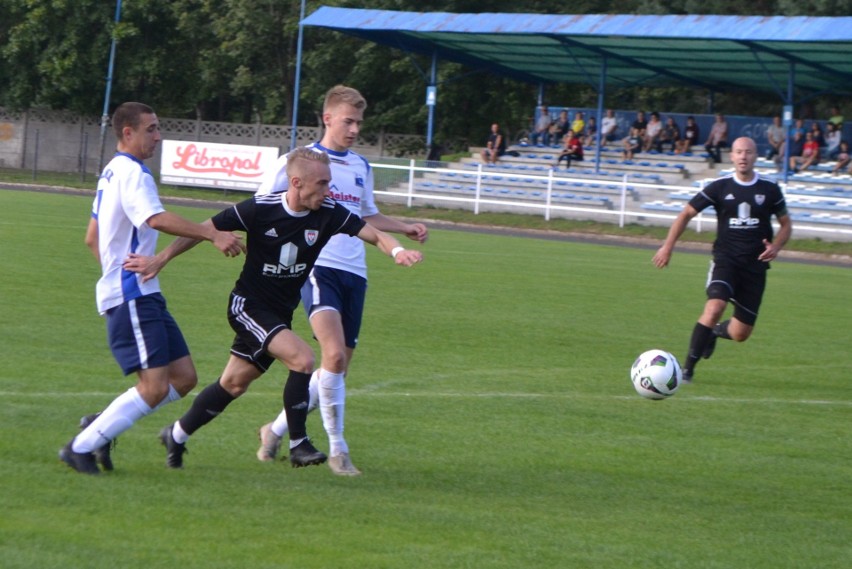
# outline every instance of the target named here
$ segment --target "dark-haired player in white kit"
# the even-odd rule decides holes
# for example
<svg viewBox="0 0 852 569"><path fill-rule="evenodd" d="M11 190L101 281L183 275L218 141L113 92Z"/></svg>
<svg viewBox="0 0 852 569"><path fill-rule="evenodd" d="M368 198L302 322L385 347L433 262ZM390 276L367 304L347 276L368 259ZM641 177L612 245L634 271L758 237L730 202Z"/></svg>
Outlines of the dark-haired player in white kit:
<svg viewBox="0 0 852 569"><path fill-rule="evenodd" d="M310 411L319 406L324 426L329 438L329 467L336 475L357 476L361 472L352 463L344 435L345 379L358 341L367 286L367 266L363 242L345 235L338 235L331 239L323 250L302 291L302 301L321 351L321 364L310 380ZM357 139L367 104L363 96L354 88L338 85L327 90L322 115L325 131L321 141L309 146L328 153L332 175L332 196L344 206L380 230L402 234L415 241L424 242L428 236L427 228L421 223L405 223L383 215L374 203L372 170L366 159L349 149ZM283 409L274 422L260 426L259 433L261 444L256 456L263 461L275 460L281 440L288 429L287 415ZM286 156L282 156L272 173L261 185L258 193L278 192L286 187Z"/></svg>
<svg viewBox="0 0 852 569"><path fill-rule="evenodd" d="M328 156L323 152L301 146L288 154L288 191L267 195L257 195L219 213L204 223L223 231L245 231L247 235L246 261L230 297L227 318L236 335L229 360L220 378L201 391L188 411L176 422L161 430L160 437L167 450L167 467L182 468L185 444L191 434L218 416L278 359L290 370L282 396L290 428L290 462L295 467L324 463L327 457L315 448L307 437L308 385L314 366L314 356L310 346L291 330L292 313L300 301L300 291L323 247L334 234L345 233L375 245L399 265L410 266L423 258L419 251L403 249L395 238L376 229L329 197L330 170ZM169 260L193 246L197 241L179 238L155 257L130 256L125 266L148 277L156 275Z"/></svg>
<svg viewBox="0 0 852 569"><path fill-rule="evenodd" d="M126 376L134 372L139 379L135 385L114 399L102 412L82 417L80 425L83 430L60 451L60 458L76 471L88 474L99 474L98 463L105 470L113 470L109 446L117 436L160 407L189 393L197 383L196 371L183 335L168 310L157 279L142 279L126 271L122 266L127 253L154 254L159 232L210 240L219 250L229 256L236 256L245 248L238 236L194 223L164 209L160 201L153 176L143 162L152 156L161 138L158 118L152 108L142 103L126 101L115 110L112 121L117 139L117 152L100 175L85 242L101 265L102 273L96 288L97 308L106 320L110 349Z"/></svg>
<svg viewBox="0 0 852 569"><path fill-rule="evenodd" d="M693 379L695 365L702 358L709 358L714 351L717 337L742 342L749 338L755 325L766 284L766 272L792 234L792 224L782 192L775 182L762 178L753 170L757 155L756 143L750 138L741 137L733 142L731 156L735 169L734 174L717 179L693 197L671 226L665 241L653 257L653 262L659 269L668 266L676 242L692 218L707 207L715 207L717 218L717 237L713 246L713 259L706 288L707 302L694 328L683 368L684 379L689 382ZM726 321L721 321L729 301L734 304L733 316ZM777 218L780 228L773 239L772 215Z"/></svg>

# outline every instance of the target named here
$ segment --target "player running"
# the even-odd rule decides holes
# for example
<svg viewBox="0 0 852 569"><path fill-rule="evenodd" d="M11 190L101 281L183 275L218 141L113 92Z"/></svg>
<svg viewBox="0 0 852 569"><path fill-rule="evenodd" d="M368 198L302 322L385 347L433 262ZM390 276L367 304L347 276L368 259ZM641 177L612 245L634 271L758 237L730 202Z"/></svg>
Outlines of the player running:
<svg viewBox="0 0 852 569"><path fill-rule="evenodd" d="M713 246L713 258L706 288L707 300L703 312L694 327L683 369L684 380L691 383L698 360L713 355L717 338L729 339L739 342L747 340L753 331L766 285L766 272L792 234L792 224L782 192L775 182L760 177L753 167L757 158L757 146L751 138L742 137L735 140L732 146L731 156L735 169L733 174L715 180L693 197L673 223L663 244L653 257L653 263L660 269L669 264L675 244L694 216L711 206L715 209L717 218L717 237ZM721 321L729 301L734 304L733 316L729 320ZM776 218L781 227L773 239L772 215Z"/></svg>
<svg viewBox="0 0 852 569"><path fill-rule="evenodd" d="M302 290L302 301L321 350L321 367L312 374L310 385L310 411L319 406L330 445L329 467L337 475L356 476L362 473L352 463L344 436L345 379L358 341L367 287L367 270L364 245L360 240L344 235L339 235L332 238L323 250ZM372 169L366 159L349 149L357 139L367 102L356 89L339 85L327 91L323 109L324 137L310 147L326 152L330 157L332 178L331 197L381 231L400 233L422 244L428 238L427 228L421 223L408 224L385 216L379 212L374 201ZM289 431L287 415L283 409L275 421L262 426L259 431L261 444L256 456L263 461L273 461L278 454L281 438ZM264 182L257 193L277 192L286 187L287 156L281 158L272 174Z"/></svg>

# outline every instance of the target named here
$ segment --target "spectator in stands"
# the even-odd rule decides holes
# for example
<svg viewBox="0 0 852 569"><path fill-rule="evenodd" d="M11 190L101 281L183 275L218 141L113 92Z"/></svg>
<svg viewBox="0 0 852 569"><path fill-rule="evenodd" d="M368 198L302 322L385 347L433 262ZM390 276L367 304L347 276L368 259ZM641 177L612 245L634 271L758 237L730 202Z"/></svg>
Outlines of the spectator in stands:
<svg viewBox="0 0 852 569"><path fill-rule="evenodd" d="M624 139L624 148L623 155L625 160L632 160L635 153L641 151L642 141L639 129L632 125L629 136Z"/></svg>
<svg viewBox="0 0 852 569"><path fill-rule="evenodd" d="M606 109L606 116L602 119L601 134L603 140L603 144L616 140L617 136L617 121L613 109Z"/></svg>
<svg viewBox="0 0 852 569"><path fill-rule="evenodd" d="M583 161L583 147L580 137L576 135L573 130L569 130L565 136L563 142L563 147L561 152L557 159L556 166L558 168L561 161L564 159L566 160L566 168L570 168L572 159L579 161Z"/></svg>
<svg viewBox="0 0 852 569"><path fill-rule="evenodd" d="M842 134L840 130L836 128L835 124L829 121L826 125L826 134L825 138L826 154L829 160L836 160L840 150L840 145Z"/></svg>
<svg viewBox="0 0 852 569"><path fill-rule="evenodd" d="M852 161L850 158L849 146L846 141L841 141L839 147L837 158L837 162L832 172L832 174L836 175L842 172L844 169L849 168L849 173L852 173L852 167L849 166Z"/></svg>
<svg viewBox="0 0 852 569"><path fill-rule="evenodd" d="M575 113L575 117L571 125L571 129L578 137L582 137L585 130L585 126L584 113L579 111Z"/></svg>
<svg viewBox="0 0 852 569"><path fill-rule="evenodd" d="M802 134L802 140L804 140L804 135L806 131L804 124L804 119L796 119L793 129L793 134L798 133Z"/></svg>
<svg viewBox="0 0 852 569"><path fill-rule="evenodd" d="M651 119L647 124L643 138L643 151L647 152L658 146L663 125L658 112L651 112Z"/></svg>
<svg viewBox="0 0 852 569"><path fill-rule="evenodd" d="M699 128L693 116L688 116L686 125L684 129L683 137L677 145L675 152L679 154L690 152L692 147L699 144L700 136Z"/></svg>
<svg viewBox="0 0 852 569"><path fill-rule="evenodd" d="M801 157L803 152L805 139L804 133L800 133L794 129L792 135L792 139L790 142L790 146L789 155L791 159L794 157ZM786 141L782 146L775 158L775 163L779 171L782 169L783 162L786 151Z"/></svg>
<svg viewBox="0 0 852 569"><path fill-rule="evenodd" d="M486 147L481 154L483 162L486 163L496 164L499 158L505 154L506 150L506 142L498 123L491 124L491 130L488 137Z"/></svg>
<svg viewBox="0 0 852 569"><path fill-rule="evenodd" d="M705 143L705 149L710 155L714 162L718 164L722 162L722 158L721 153L722 149L728 146L728 125L723 115L718 112L715 117L715 121L711 129L710 135Z"/></svg>
<svg viewBox="0 0 852 569"><path fill-rule="evenodd" d="M536 144L540 143L546 146L550 146L550 133L551 119L547 106L541 106L539 115L537 119L532 133L530 137L532 144Z"/></svg>
<svg viewBox="0 0 852 569"><path fill-rule="evenodd" d="M773 116L773 124L767 128L766 133L767 141L769 145L766 155L766 159L769 160L773 159L781 150L785 140L786 140L786 134L779 115Z"/></svg>
<svg viewBox="0 0 852 569"><path fill-rule="evenodd" d="M810 131L812 134L813 138L821 148L826 145L825 138L821 127L818 122L814 121L811 126Z"/></svg>
<svg viewBox="0 0 852 569"><path fill-rule="evenodd" d="M567 110L562 110L558 118L551 126L551 141L562 141L565 135L570 128L570 122L568 112Z"/></svg>
<svg viewBox="0 0 852 569"><path fill-rule="evenodd" d="M637 116L633 123L632 122L631 128L636 128L638 132L639 137L643 138L648 124L643 111L638 111Z"/></svg>
<svg viewBox="0 0 852 569"><path fill-rule="evenodd" d="M814 138L813 133L809 131L805 135L805 140L802 151L800 156L791 156L789 165L791 170L796 173L801 170L805 170L812 166L818 164L820 156L820 146Z"/></svg>
<svg viewBox="0 0 852 569"><path fill-rule="evenodd" d="M833 106L831 109L831 115L827 122L834 124L836 130L841 131L843 126L844 118L838 106Z"/></svg>
<svg viewBox="0 0 852 569"><path fill-rule="evenodd" d="M589 117L582 140L583 145L589 147L595 145L598 134L597 128L596 121L595 117Z"/></svg>
<svg viewBox="0 0 852 569"><path fill-rule="evenodd" d="M672 152L674 152L680 140L680 130L672 117L668 117L666 120L658 140L657 149L659 152L663 152L663 145L669 144Z"/></svg>

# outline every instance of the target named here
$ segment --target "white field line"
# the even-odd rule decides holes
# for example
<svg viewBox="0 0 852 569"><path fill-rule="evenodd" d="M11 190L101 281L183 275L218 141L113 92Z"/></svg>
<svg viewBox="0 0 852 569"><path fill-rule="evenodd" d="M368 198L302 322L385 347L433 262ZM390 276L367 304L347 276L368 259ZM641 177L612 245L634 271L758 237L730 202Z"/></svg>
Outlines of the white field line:
<svg viewBox="0 0 852 569"><path fill-rule="evenodd" d="M643 402L642 398L636 395L592 395L569 393L535 393L489 392L469 393L424 391L420 392L380 391L368 387L365 389L347 389L347 396L361 397L414 398L434 398L485 399L489 398L546 399L609 400L629 400ZM756 404L771 405L804 405L852 407L852 400L823 400L760 398L746 398L703 396L691 396L687 394L680 394L675 398L684 403ZM63 393L48 392L0 391L0 397L27 399L99 398L119 395L118 391L67 392ZM250 391L244 396L269 396L268 391ZM195 397L195 392L189 397Z"/></svg>

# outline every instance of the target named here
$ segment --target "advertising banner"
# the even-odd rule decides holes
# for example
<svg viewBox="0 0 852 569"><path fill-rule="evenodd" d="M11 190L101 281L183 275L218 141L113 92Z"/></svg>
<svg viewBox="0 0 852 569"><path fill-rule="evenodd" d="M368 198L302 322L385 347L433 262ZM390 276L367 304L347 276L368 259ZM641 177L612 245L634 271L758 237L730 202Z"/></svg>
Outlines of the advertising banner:
<svg viewBox="0 0 852 569"><path fill-rule="evenodd" d="M279 154L278 148L185 141L162 140L160 182L164 184L230 189L254 192L258 187L265 173L273 168Z"/></svg>

